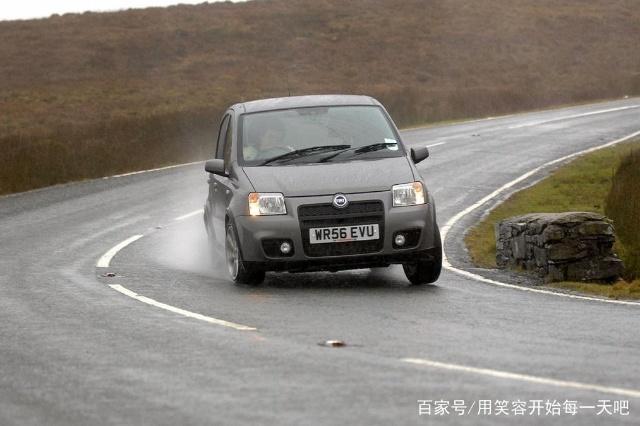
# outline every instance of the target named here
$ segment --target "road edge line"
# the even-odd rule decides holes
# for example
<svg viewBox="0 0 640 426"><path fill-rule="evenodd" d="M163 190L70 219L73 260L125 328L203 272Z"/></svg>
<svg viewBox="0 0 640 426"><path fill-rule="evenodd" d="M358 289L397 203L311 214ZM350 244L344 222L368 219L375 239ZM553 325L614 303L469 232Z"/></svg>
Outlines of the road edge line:
<svg viewBox="0 0 640 426"><path fill-rule="evenodd" d="M110 249L104 254L100 257L95 266L101 268L106 268L110 266L110 263L114 256L121 250L132 243L143 237L143 234L137 234L121 242Z"/></svg>
<svg viewBox="0 0 640 426"><path fill-rule="evenodd" d="M612 112L623 111L627 110L640 108L640 105L631 105L629 106L619 107L576 114L560 117L544 120L540 120L528 123L524 123L507 127L509 130L535 126L566 120L585 117L595 115L603 114Z"/></svg>
<svg viewBox="0 0 640 426"><path fill-rule="evenodd" d="M244 325L224 320L211 317L201 314L193 312L157 301L153 299L138 294L118 284L109 285L112 289L124 295L143 303L168 311L187 317L199 320L213 324L235 329L241 331L256 331L257 328Z"/></svg>
<svg viewBox="0 0 640 426"><path fill-rule="evenodd" d="M204 213L204 209L203 208L184 214L173 219L175 221L181 221L183 220L199 214L203 214Z"/></svg>
<svg viewBox="0 0 640 426"><path fill-rule="evenodd" d="M198 161L178 164L172 165L156 168L136 171L119 174L107 176L102 177L101 179L107 179L124 177L136 175L146 173L171 169L189 166L199 164L201 163L204 164L206 160L200 160Z"/></svg>

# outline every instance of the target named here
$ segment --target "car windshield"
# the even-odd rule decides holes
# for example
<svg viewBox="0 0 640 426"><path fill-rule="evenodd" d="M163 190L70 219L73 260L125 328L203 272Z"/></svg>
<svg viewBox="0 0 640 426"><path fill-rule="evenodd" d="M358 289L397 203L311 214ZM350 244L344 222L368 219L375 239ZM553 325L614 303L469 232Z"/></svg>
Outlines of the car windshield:
<svg viewBox="0 0 640 426"><path fill-rule="evenodd" d="M307 163L332 162L402 156L404 153L396 138L395 132L383 111L377 106L331 106L327 107L310 107L245 114L241 116L239 150L240 163L245 166L277 165Z"/></svg>

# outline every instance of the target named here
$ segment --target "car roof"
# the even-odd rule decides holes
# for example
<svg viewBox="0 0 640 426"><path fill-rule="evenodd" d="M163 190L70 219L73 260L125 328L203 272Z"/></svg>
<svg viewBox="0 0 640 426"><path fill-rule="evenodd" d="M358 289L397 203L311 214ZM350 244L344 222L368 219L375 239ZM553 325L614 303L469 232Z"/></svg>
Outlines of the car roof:
<svg viewBox="0 0 640 426"><path fill-rule="evenodd" d="M379 105L379 102L369 96L355 95L308 95L306 96L294 96L264 99L235 104L230 108L241 113L249 113L266 111L295 108L322 106L359 105Z"/></svg>

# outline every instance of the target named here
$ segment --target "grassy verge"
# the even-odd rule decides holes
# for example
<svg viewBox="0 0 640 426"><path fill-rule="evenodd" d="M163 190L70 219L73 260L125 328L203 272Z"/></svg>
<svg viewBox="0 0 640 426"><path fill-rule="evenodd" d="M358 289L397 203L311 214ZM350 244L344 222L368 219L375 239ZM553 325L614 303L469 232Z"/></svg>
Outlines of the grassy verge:
<svg viewBox="0 0 640 426"><path fill-rule="evenodd" d="M630 283L622 280L612 285L605 285L594 283L566 282L553 284L550 286L562 289L575 291L583 293L587 293L615 299L640 299L640 279Z"/></svg>
<svg viewBox="0 0 640 426"><path fill-rule="evenodd" d="M557 170L548 177L535 185L513 195L505 202L492 211L467 234L465 241L474 263L481 267L495 268L495 241L494 228L495 224L506 218L527 213L577 211L587 211L605 214L607 199L611 191L616 171L621 162L636 150L640 149L640 140L635 140L580 157L567 165ZM562 283L555 285L561 288L574 290L611 297L640 298L639 281L633 282L621 282L613 286L604 286L596 284L574 283ZM618 237L616 250L626 263L633 263L632 258L626 258L633 253L627 246L636 236L620 234L625 229L617 229Z"/></svg>

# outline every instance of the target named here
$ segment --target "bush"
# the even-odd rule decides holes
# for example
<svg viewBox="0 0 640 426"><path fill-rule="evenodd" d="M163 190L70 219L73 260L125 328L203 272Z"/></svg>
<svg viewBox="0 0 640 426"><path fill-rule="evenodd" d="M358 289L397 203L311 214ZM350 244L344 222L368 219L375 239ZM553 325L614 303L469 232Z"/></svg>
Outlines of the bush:
<svg viewBox="0 0 640 426"><path fill-rule="evenodd" d="M626 156L621 162L614 175L610 191L606 199L605 212L608 217L613 219L619 242L617 249L619 255L625 263L625 278L629 281L640 277L640 150L635 150Z"/></svg>
<svg viewBox="0 0 640 426"><path fill-rule="evenodd" d="M128 172L134 170L147 169L212 157L217 135L217 119L224 110L221 106L207 109L194 109L142 117L118 119L90 126L63 126L52 132L33 137L18 135L0 138L0 194L18 192L53 184Z"/></svg>

